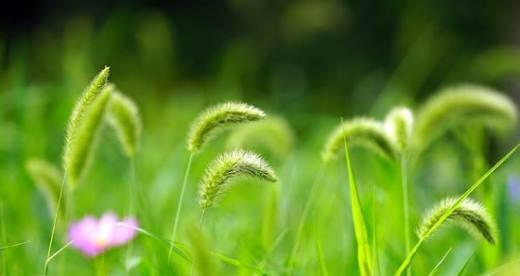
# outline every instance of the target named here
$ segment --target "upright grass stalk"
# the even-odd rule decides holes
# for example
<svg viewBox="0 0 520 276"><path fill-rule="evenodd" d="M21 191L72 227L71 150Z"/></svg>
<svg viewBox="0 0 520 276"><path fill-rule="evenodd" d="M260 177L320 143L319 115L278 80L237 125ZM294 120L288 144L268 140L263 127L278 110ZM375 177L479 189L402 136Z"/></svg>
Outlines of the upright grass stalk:
<svg viewBox="0 0 520 276"><path fill-rule="evenodd" d="M433 232L445 222L462 203L466 199L467 199L472 192L476 189L491 175L505 162L517 151L520 146L520 144L518 144L504 156L491 168L483 175L451 205L451 207L445 211L446 212L435 221L421 236L418 241L415 245L408 253L406 257L401 264L397 270L394 274L395 276L401 275L408 267L411 263L415 255L422 244Z"/></svg>
<svg viewBox="0 0 520 276"><path fill-rule="evenodd" d="M194 157L194 153L190 153L187 166L185 171L184 173L183 182L181 187L181 191L178 202L177 207L176 214L174 219L174 223L171 236L171 243L168 254L168 260L170 260L173 249L173 245L175 241L179 222L184 196L188 180L189 175L191 170L192 162Z"/></svg>
<svg viewBox="0 0 520 276"><path fill-rule="evenodd" d="M409 252L410 248L410 229L409 208L408 189L407 166L407 161L405 155L401 153L401 157L399 165L400 167L401 184L402 192L402 205L403 209L404 227L405 252ZM411 271L408 267L406 275L411 276Z"/></svg>
<svg viewBox="0 0 520 276"><path fill-rule="evenodd" d="M344 136L343 139L347 169L349 181L350 202L353 220L354 230L357 243L358 264L361 276L368 276L373 275L373 265L371 257L371 252L365 222L356 184L351 165L346 139Z"/></svg>

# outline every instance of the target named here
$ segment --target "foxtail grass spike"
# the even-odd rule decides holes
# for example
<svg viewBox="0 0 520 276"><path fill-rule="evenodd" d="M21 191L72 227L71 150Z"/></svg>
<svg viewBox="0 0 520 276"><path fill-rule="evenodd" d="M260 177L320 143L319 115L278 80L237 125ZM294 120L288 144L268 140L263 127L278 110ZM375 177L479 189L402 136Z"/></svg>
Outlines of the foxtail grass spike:
<svg viewBox="0 0 520 276"><path fill-rule="evenodd" d="M417 121L414 136L414 142L416 146L423 147L436 138L442 135L443 132L459 124L463 124L469 121L477 121L482 123L489 128L499 132L503 132L514 126L517 120L517 110L514 103L507 97L499 92L492 89L476 85L467 84L444 88L440 93L428 100L417 115Z"/></svg>
<svg viewBox="0 0 520 276"><path fill-rule="evenodd" d="M470 199L465 199L450 215L447 220L463 228L475 238L482 238L491 244L496 243L495 227L486 210L482 206L482 205ZM430 230L435 223L439 220L441 216L449 210L457 200L456 198L447 198L442 201L432 208L423 219L418 231L418 236L422 239L426 239L431 234Z"/></svg>
<svg viewBox="0 0 520 276"><path fill-rule="evenodd" d="M58 168L53 164L45 160L37 158L31 158L26 163L26 170L32 180L35 184L38 189L43 195L49 207L50 214L54 214L59 209L62 216L66 210L64 210L65 202L64 198L62 198L61 207L57 209L57 204L60 191L60 187L62 179L62 175Z"/></svg>
<svg viewBox="0 0 520 276"><path fill-rule="evenodd" d="M139 145L142 131L142 124L138 108L134 101L118 91L114 91L112 94L107 111L107 117L109 124L113 127L122 146L124 153L129 157L134 157Z"/></svg>
<svg viewBox="0 0 520 276"><path fill-rule="evenodd" d="M192 153L198 153L213 137L226 128L232 125L248 122L256 121L264 118L266 115L263 111L253 106L247 104L241 103L228 102L211 107L201 114L192 125L187 137L188 150Z"/></svg>
<svg viewBox="0 0 520 276"><path fill-rule="evenodd" d="M82 121L87 111L102 91L106 84L108 80L109 72L110 71L109 67L105 67L91 82L84 91L80 98L76 103L69 119L68 124L66 129L65 142L65 150L70 147L70 145L77 136L77 132ZM70 155L64 153L63 158L63 168L67 167L67 164L70 163L69 159Z"/></svg>
<svg viewBox="0 0 520 276"><path fill-rule="evenodd" d="M397 149L401 152L405 150L409 144L413 129L414 119L412 111L406 107L398 107L391 110L385 118L384 125L385 129L388 133L394 144Z"/></svg>
<svg viewBox="0 0 520 276"><path fill-rule="evenodd" d="M391 139L385 130L383 124L375 120L367 118L358 118L343 122L331 132L322 152L322 159L326 162L336 159L339 154L344 149L343 140L344 138L348 140L349 145L357 145L364 146L375 151L385 157L395 160L396 156L396 151Z"/></svg>
<svg viewBox="0 0 520 276"><path fill-rule="evenodd" d="M107 85L91 104L88 109L85 109L82 120L77 124L72 139L67 140L64 152L64 169L67 179L67 184L73 189L79 182L87 168L92 157L96 144L96 140L105 115L105 111L109 101L111 93L114 88L112 85Z"/></svg>
<svg viewBox="0 0 520 276"><path fill-rule="evenodd" d="M260 157L253 153L241 150L237 150L225 153L218 157L207 169L201 181L199 193L199 204L202 209L206 209L214 205L216 199L235 179L242 177L250 177L272 182L277 181L277 178L272 168Z"/></svg>

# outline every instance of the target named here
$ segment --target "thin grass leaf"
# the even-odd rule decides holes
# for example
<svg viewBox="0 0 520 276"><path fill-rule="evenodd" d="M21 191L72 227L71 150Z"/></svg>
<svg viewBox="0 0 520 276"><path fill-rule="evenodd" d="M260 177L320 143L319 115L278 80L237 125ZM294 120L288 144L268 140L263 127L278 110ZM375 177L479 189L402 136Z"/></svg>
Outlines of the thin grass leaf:
<svg viewBox="0 0 520 276"><path fill-rule="evenodd" d="M64 152L64 169L67 179L67 183L71 189L75 188L85 173L93 156L95 146L96 146L98 134L105 116L105 111L109 101L111 93L114 88L111 84L103 88L101 93L94 99L89 108L85 108L82 120L75 124L74 135L66 141Z"/></svg>
<svg viewBox="0 0 520 276"><path fill-rule="evenodd" d="M138 108L134 101L118 91L114 91L111 96L109 105L107 111L107 119L110 125L114 129L121 144L124 153L129 157L133 157L137 151L141 136L142 128L142 124Z"/></svg>
<svg viewBox="0 0 520 276"><path fill-rule="evenodd" d="M320 275L323 276L328 276L328 274L323 253L321 241L318 236L317 238L316 236L316 252L320 269Z"/></svg>
<svg viewBox="0 0 520 276"><path fill-rule="evenodd" d="M427 237L445 222L449 217L459 206L464 200L468 198L471 193L476 189L490 176L505 162L517 151L520 146L520 144L518 144L504 156L491 168L474 183L466 192L462 194L444 214L429 228L428 232L422 234L425 237ZM417 251L425 240L425 238L420 238L416 244L408 253L406 257L401 264L397 270L394 275L401 275L405 271L412 261Z"/></svg>
<svg viewBox="0 0 520 276"><path fill-rule="evenodd" d="M232 258L228 257L216 252L212 252L212 255L216 257L223 262L232 266L245 269L249 271L253 271L261 274L262 275L270 275L267 273L259 267L244 262L237 259Z"/></svg>
<svg viewBox="0 0 520 276"><path fill-rule="evenodd" d="M449 248L447 251L435 266L428 275L429 276L434 276L437 272L440 267L444 262L445 260L448 256L452 250L452 248Z"/></svg>
<svg viewBox="0 0 520 276"><path fill-rule="evenodd" d="M25 245L31 242L29 241L23 241L25 242L21 242L13 244L0 247L0 251L8 249L14 248Z"/></svg>
<svg viewBox="0 0 520 276"><path fill-rule="evenodd" d="M26 170L32 180L35 184L38 189L43 195L47 203L51 215L55 213L59 209L61 215L65 213L66 199L62 197L61 207L57 209L57 204L60 191L60 187L63 176L57 167L51 163L45 160L36 158L30 158L26 163Z"/></svg>
<svg viewBox="0 0 520 276"><path fill-rule="evenodd" d="M372 251L371 251L365 222L361 204L359 197L356 183L352 168L347 144L345 136L343 136L343 141L345 152L345 156L349 181L349 186L350 202L353 222L355 235L357 243L357 253L359 270L362 276L373 275Z"/></svg>
<svg viewBox="0 0 520 276"><path fill-rule="evenodd" d="M466 270L469 264L475 253L474 251L466 260L461 268L457 274L457 276L462 276Z"/></svg>
<svg viewBox="0 0 520 276"><path fill-rule="evenodd" d="M447 130L461 124L465 124L469 121L476 121L481 123L498 133L503 132L514 127L517 120L518 112L514 104L509 98L497 91L486 87L469 84L445 88L426 102L418 113L414 140L415 146L423 147L436 138L440 136Z"/></svg>
<svg viewBox="0 0 520 276"><path fill-rule="evenodd" d="M495 226L489 215L482 205L466 197L448 217L445 222L449 221L460 226L473 236L478 239L482 238L492 244L496 241ZM433 232L431 229L444 214L453 206L457 199L455 198L447 198L442 201L432 208L424 218L420 226L419 225L418 236L422 239L427 239Z"/></svg>
<svg viewBox="0 0 520 276"><path fill-rule="evenodd" d="M214 205L216 199L233 181L242 177L250 177L272 182L277 181L277 178L272 168L259 156L253 153L241 150L237 150L222 154L208 167L201 181L199 192L199 204L202 209L206 209Z"/></svg>
<svg viewBox="0 0 520 276"><path fill-rule="evenodd" d="M188 150L192 153L197 153L215 136L226 128L237 124L261 120L266 116L265 112L253 106L241 103L228 102L211 107L204 112L196 119L192 125L187 137Z"/></svg>
<svg viewBox="0 0 520 276"><path fill-rule="evenodd" d="M365 147L387 158L392 159L396 159L396 151L393 143L382 123L369 118L358 118L343 122L335 128L329 136L322 151L322 158L324 162L328 162L337 158L343 148L343 140L347 139L349 144L361 146Z"/></svg>

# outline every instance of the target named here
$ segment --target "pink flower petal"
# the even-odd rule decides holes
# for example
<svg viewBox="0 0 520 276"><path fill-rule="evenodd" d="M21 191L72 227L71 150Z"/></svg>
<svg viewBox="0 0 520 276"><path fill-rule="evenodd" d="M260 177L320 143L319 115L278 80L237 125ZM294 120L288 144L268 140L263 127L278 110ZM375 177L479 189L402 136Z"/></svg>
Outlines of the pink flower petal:
<svg viewBox="0 0 520 276"><path fill-rule="evenodd" d="M71 242L71 246L79 250L88 257L94 257L106 250L112 247L120 246L125 244L134 238L136 234L137 221L133 218L127 218L119 222L115 214L108 212L101 217L97 222L95 218L88 216L77 222L71 224L69 228L68 238Z"/></svg>

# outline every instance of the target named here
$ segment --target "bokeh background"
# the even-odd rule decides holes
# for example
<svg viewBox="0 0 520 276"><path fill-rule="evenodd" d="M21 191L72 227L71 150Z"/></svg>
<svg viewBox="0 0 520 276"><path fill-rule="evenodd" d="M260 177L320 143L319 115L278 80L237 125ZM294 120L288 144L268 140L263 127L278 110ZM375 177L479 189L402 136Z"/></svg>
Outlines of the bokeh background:
<svg viewBox="0 0 520 276"><path fill-rule="evenodd" d="M360 115L382 117L392 106L405 104L415 109L435 91L447 85L467 82L483 84L500 90L516 102L520 102L520 2L514 0L414 1L397 0L375 1L309 0L146 1L62 1L13 1L0 7L0 196L6 241L32 240L31 247L14 249L6 258L12 263L11 273L36 273L43 262L50 222L44 201L27 176L24 164L29 157L41 157L60 165L65 125L73 104L90 79L106 65L112 67L110 80L139 104L144 123L144 138L137 164L138 181L152 205L146 213L150 220L147 226L156 233L167 233L174 213L180 181L187 158L184 141L189 122L206 106L226 100L239 100L254 104L272 114L286 119L292 131L291 150L270 159L289 184L281 189L282 199L278 230L295 226L310 182L318 166L320 149L326 135L340 119ZM478 166L457 142L438 145L427 153L422 168L416 175L412 201L416 208L415 222L425 208L447 195L457 194L519 139L519 126L507 136L499 139L489 138ZM255 210L261 209L270 193L259 187L248 188L240 186L216 212L209 236L220 236L215 246L223 252L253 261L259 259L255 250L262 242L252 243L263 222L255 220ZM127 182L127 161L119 154L114 134L107 133L96 163L77 200L75 218L90 213L99 214L108 209L125 214L126 199L120 188ZM337 222L328 235L338 234L337 238L323 237L332 275L357 271L348 208L337 210L337 206L345 206L343 193L323 191L323 198L332 199L313 223L320 229ZM392 239L391 232L400 233L400 202L388 203L388 198L399 195L397 180L392 166L355 150L357 161L375 165L359 167L361 180L379 183L380 204L396 210L380 240L387 245L383 263L392 269L401 259L400 239ZM483 257L471 264L473 271L480 271L516 255L520 235L512 233L498 250L500 258ZM199 158L195 168L186 208L196 210L196 183L208 162L226 146L225 136ZM516 202L508 202L492 208L506 234L513 232L520 219L513 214L519 207ZM462 233L454 237L436 240L446 245L463 239L465 247L455 252L447 273L455 271L473 252L476 245ZM440 257L447 246L430 246L428 254L417 260L419 275L435 263L428 256ZM518 181L518 157L497 176L496 182ZM66 253L71 262L80 264L70 270L89 274L89 263L76 253ZM343 165L339 165L336 172L329 175L338 184L346 180ZM224 223L230 228L223 236L215 234ZM281 260L290 246L289 239L278 254ZM505 188L498 188L497 197L509 198ZM307 261L304 268L311 269L314 261ZM260 196L243 200L243 194ZM194 211L188 217L195 220L198 212ZM363 191L371 195L371 186ZM237 210L236 204L248 206Z"/></svg>

